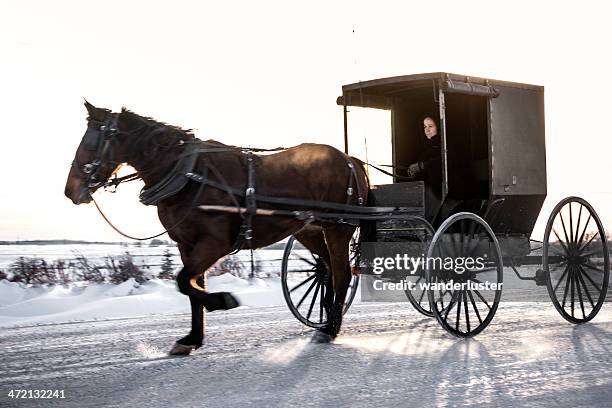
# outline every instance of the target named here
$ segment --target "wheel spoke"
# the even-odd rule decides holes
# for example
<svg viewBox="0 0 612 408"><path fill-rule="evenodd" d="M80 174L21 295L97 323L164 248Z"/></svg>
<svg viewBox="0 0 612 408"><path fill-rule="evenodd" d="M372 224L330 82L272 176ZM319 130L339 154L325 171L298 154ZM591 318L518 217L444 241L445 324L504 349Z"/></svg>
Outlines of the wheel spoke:
<svg viewBox="0 0 612 408"><path fill-rule="evenodd" d="M459 294L457 302L457 309L456 322L455 327L458 332L459 330L460 315L461 309L461 301L463 292L459 290Z"/></svg>
<svg viewBox="0 0 612 408"><path fill-rule="evenodd" d="M576 225L576 233L574 239L573 237L574 241L577 247L578 241L578 236L580 223L583 206L584 205L580 204L580 207L578 219Z"/></svg>
<svg viewBox="0 0 612 408"><path fill-rule="evenodd" d="M600 273L605 274L605 272L604 271L593 266L589 264L585 263L584 263L580 265L583 266L595 271L596 271Z"/></svg>
<svg viewBox="0 0 612 408"><path fill-rule="evenodd" d="M580 238L577 241L578 247L579 245L579 243L582 242L583 239L586 232L587 228L592 216L590 212L589 211L589 216L581 234Z"/></svg>
<svg viewBox="0 0 612 408"><path fill-rule="evenodd" d="M582 253L590 244L598 235L597 233L593 235L586 244L579 249L579 254L583 254Z"/></svg>
<svg viewBox="0 0 612 408"><path fill-rule="evenodd" d="M311 291L313 287L317 284L317 283L316 279L308 289L301 299L296 307L296 309L300 309L299 308L305 299ZM314 274L313 276L315 276Z"/></svg>
<svg viewBox="0 0 612 408"><path fill-rule="evenodd" d="M454 304L453 302L455 299L457 295L457 291L453 291L453 293L449 302L449 304L447 308L445 313L444 320L447 321L449 313Z"/></svg>
<svg viewBox="0 0 612 408"><path fill-rule="evenodd" d="M315 278L316 278L316 274L314 274L309 277L290 290L290 292L292 292L299 288L311 280Z"/></svg>
<svg viewBox="0 0 612 408"><path fill-rule="evenodd" d="M471 295L471 291L468 290L467 292L469 296L470 300L475 312L480 324L482 324L482 320L481 318L477 307L472 294Z"/></svg>
<svg viewBox="0 0 612 408"><path fill-rule="evenodd" d="M589 282L601 293L602 291L603 290L599 287L597 285L588 274L583 268L582 270L582 265L579 265L579 269L584 273L584 277L586 277Z"/></svg>
<svg viewBox="0 0 612 408"><path fill-rule="evenodd" d="M565 241L567 244L569 248L570 245L570 240L569 242L567 231L565 225L563 216L561 212L559 212L559 216L562 224L564 236L565 236ZM570 212L571 210L571 202L570 204Z"/></svg>
<svg viewBox="0 0 612 408"><path fill-rule="evenodd" d="M584 291L593 309L595 308L595 306L588 289L583 277L582 278L582 273L578 273L578 277L580 282L583 286L584 287Z"/></svg>
<svg viewBox="0 0 612 408"><path fill-rule="evenodd" d="M303 261L313 266L316 266L316 259L314 262L298 254L295 254L295 255L298 259Z"/></svg>
<svg viewBox="0 0 612 408"><path fill-rule="evenodd" d="M592 251L585 254L579 254L583 257L590 257L595 255L599 255L603 256L604 255L603 248L600 248L602 249Z"/></svg>
<svg viewBox="0 0 612 408"><path fill-rule="evenodd" d="M321 287L321 283L317 280L317 284L311 303L307 314L306 319L309 320L312 313L313 308L319 292L319 288Z"/></svg>
<svg viewBox="0 0 612 408"><path fill-rule="evenodd" d="M311 273L316 271L312 268L309 269L302 269L292 270L288 270L287 273Z"/></svg>
<svg viewBox="0 0 612 408"><path fill-rule="evenodd" d="M568 290L570 285L571 275L572 275L571 268L570 269L568 275L568 280L567 278L566 282L563 299L562 308L565 308L565 306Z"/></svg>
<svg viewBox="0 0 612 408"><path fill-rule="evenodd" d="M569 249L568 248L564 242L562 240L554 228L553 227L553 232L557 238L559 243L561 244L563 248L566 252L566 255L569 255L570 253Z"/></svg>
<svg viewBox="0 0 612 408"><path fill-rule="evenodd" d="M580 285L579 275L579 271L576 271L575 276L576 274L575 283L576 289L583 316L583 319L587 318L586 317L581 290Z"/></svg>
<svg viewBox="0 0 612 408"><path fill-rule="evenodd" d="M445 309L444 308L443 303L443 299L445 294L449 293L449 291L444 291L443 293L441 289L438 290L440 295L437 299L436 298L434 302L436 305L439 301L441 304L441 310ZM435 282L438 283L438 281Z"/></svg>
<svg viewBox="0 0 612 408"><path fill-rule="evenodd" d="M571 241L567 244L573 246L574 243L573 240L574 233L573 228L573 219L572 208L572 204L573 203L569 202L569 207L570 223L570 227L569 236L571 239Z"/></svg>
<svg viewBox="0 0 612 408"><path fill-rule="evenodd" d="M466 324L468 334L471 331L470 324L468 308L467 297L465 291L464 291L462 295L463 299L465 316L466 318Z"/></svg>
<svg viewBox="0 0 612 408"><path fill-rule="evenodd" d="M480 293L478 290L474 289L475 294L479 297L481 301L485 303L489 310L491 310L491 307L486 300Z"/></svg>
<svg viewBox="0 0 612 408"><path fill-rule="evenodd" d="M421 302L424 296L426 291L424 290L422 290L421 294L418 301L418 304L421 304Z"/></svg>
<svg viewBox="0 0 612 408"><path fill-rule="evenodd" d="M563 279L566 275L568 273L569 265L567 265L565 269L555 287L553 290L553 291L555 294L557 290Z"/></svg>

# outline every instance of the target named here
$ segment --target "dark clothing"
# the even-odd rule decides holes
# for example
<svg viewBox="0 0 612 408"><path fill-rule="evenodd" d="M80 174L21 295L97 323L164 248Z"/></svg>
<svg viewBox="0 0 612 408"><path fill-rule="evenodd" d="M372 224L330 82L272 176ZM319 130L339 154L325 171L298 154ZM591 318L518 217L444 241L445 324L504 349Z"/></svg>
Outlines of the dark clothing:
<svg viewBox="0 0 612 408"><path fill-rule="evenodd" d="M441 145L441 137L437 135L430 139L425 138L423 146L418 155L419 162L422 163L422 172L418 177L425 182L425 207L426 211L425 216L430 222L434 222L433 218L435 217L441 204L442 184L442 168Z"/></svg>
<svg viewBox="0 0 612 408"><path fill-rule="evenodd" d="M441 142L440 137L436 135L431 139L426 139L423 147L419 153L418 157L420 162L422 163L422 179L427 184L440 190L442 179L442 174L441 169L442 165L441 154Z"/></svg>

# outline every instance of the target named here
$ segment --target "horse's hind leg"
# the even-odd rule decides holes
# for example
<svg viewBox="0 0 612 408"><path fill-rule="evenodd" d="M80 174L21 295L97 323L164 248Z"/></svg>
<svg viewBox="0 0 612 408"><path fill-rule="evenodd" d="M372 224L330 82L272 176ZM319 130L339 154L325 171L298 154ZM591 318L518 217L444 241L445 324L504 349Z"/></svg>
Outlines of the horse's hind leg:
<svg viewBox="0 0 612 408"><path fill-rule="evenodd" d="M344 304L351 278L351 274L349 260L349 243L355 228L347 225L334 225L332 226L324 227L323 231L329 254L332 274L332 282L334 295L331 309L328 315L328 322L326 326L318 331L312 339L316 342L328 342L335 338L339 332L341 327Z"/></svg>
<svg viewBox="0 0 612 408"><path fill-rule="evenodd" d="M199 279L222 255L212 251L215 245L202 245L198 244L190 254L189 256L184 256L184 267L178 274L176 279L179 290L182 294L189 296L192 317L190 333L177 341L169 353L175 355L187 355L192 351L202 346L204 334L204 307L209 311L231 309L239 305L236 299L228 292L209 293L205 289L204 281Z"/></svg>

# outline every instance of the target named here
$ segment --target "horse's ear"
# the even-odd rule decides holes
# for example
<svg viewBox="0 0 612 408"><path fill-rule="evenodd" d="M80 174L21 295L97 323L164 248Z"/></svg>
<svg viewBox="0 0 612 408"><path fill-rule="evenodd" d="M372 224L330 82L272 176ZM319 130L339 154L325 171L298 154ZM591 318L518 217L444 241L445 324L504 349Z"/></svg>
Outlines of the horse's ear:
<svg viewBox="0 0 612 408"><path fill-rule="evenodd" d="M84 100L84 104L87 110L90 119L96 120L99 121L103 121L105 118L106 114L104 109L100 109L96 107L90 103L85 99Z"/></svg>
<svg viewBox="0 0 612 408"><path fill-rule="evenodd" d="M96 108L95 106L94 106L90 103L84 98L84 104L87 110L90 115L95 112Z"/></svg>

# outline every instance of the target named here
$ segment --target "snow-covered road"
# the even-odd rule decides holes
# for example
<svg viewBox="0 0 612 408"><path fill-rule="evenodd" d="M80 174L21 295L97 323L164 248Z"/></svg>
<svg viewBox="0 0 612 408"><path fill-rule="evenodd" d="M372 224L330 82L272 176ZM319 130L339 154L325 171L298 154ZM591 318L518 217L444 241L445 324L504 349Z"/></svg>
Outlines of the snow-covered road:
<svg viewBox="0 0 612 408"><path fill-rule="evenodd" d="M309 339L312 332L298 323L285 307L240 308L227 312L209 314L205 346L187 358L169 358L165 354L175 339L187 333L190 317L185 314L0 329L0 406L149 407L300 406L371 407L388 406L409 407L475 405L482 406L531 406L577 407L612 406L612 304L606 304L592 323L576 327L562 320L550 303L502 303L491 325L475 339L461 340L449 337L435 321L417 314L408 303L379 304L360 303L353 306L346 318L342 335L331 345L310 344ZM8 399L9 389L65 389L65 399L51 400Z"/></svg>

